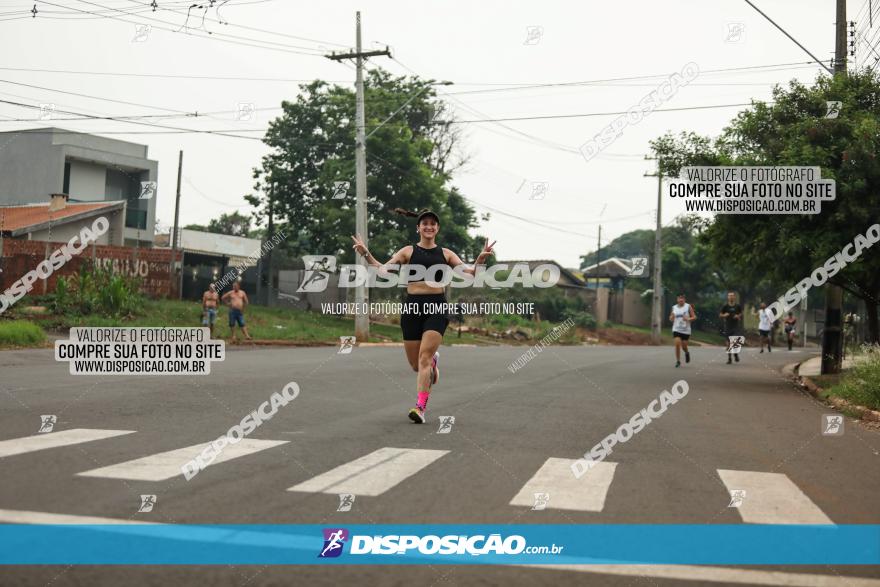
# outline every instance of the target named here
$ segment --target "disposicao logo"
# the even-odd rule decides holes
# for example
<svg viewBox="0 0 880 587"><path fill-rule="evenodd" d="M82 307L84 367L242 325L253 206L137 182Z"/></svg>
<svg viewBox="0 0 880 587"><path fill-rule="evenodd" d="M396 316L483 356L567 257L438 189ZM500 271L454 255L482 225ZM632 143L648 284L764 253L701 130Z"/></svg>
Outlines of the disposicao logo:
<svg viewBox="0 0 880 587"><path fill-rule="evenodd" d="M324 542L323 547L318 556L320 558L333 558L338 557L342 554L344 545L349 537L349 531L342 528L323 528Z"/></svg>

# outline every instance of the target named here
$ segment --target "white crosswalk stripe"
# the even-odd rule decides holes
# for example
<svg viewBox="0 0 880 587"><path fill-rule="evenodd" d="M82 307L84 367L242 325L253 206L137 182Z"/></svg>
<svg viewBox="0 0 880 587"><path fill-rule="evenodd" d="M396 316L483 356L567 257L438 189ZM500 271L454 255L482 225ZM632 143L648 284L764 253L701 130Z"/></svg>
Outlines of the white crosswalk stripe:
<svg viewBox="0 0 880 587"><path fill-rule="evenodd" d="M450 451L443 450L384 447L289 487L286 491L329 494L348 493L360 496L380 496L428 467ZM716 469L728 492L741 492L742 500L736 509L744 523L765 524L834 524L832 520L786 474L743 470ZM603 512L619 463L600 462L578 480L569 469L575 459L549 457L508 502L510 506L590 512ZM182 475L182 467L211 444L205 443L158 453L77 473L81 477L160 482ZM118 437L134 433L130 430L90 429L79 428L0 441L0 458ZM211 465L243 458L290 442L244 438L235 444L228 444L217 454Z"/></svg>
<svg viewBox="0 0 880 587"><path fill-rule="evenodd" d="M445 450L411 449L385 447L291 487L287 491L322 493L349 493L360 496L379 496L418 472L449 452Z"/></svg>
<svg viewBox="0 0 880 587"><path fill-rule="evenodd" d="M130 434L134 432L129 430L80 429L67 430L47 433L1 441L0 442L0 458L28 453L47 449L67 446Z"/></svg>
<svg viewBox="0 0 880 587"><path fill-rule="evenodd" d="M785 474L761 472L728 470L718 469L719 476L729 491L744 491L740 505L736 508L744 522L763 524L829 524L833 523L817 505L813 502Z"/></svg>
<svg viewBox="0 0 880 587"><path fill-rule="evenodd" d="M524 485L509 503L513 505L534 508L536 504L536 494L546 495L546 503L543 509L558 509L599 512L603 510L607 494L612 482L617 463L607 462L599 462L581 478L575 478L570 467L576 460L552 457L547 459L541 467Z"/></svg>
<svg viewBox="0 0 880 587"><path fill-rule="evenodd" d="M120 479L143 481L163 481L182 474L181 467L186 463L201 453L210 443L206 443L155 454L117 464L78 473L78 476ZM227 444L210 464L211 466L284 444L290 441L259 440L245 438L234 444Z"/></svg>

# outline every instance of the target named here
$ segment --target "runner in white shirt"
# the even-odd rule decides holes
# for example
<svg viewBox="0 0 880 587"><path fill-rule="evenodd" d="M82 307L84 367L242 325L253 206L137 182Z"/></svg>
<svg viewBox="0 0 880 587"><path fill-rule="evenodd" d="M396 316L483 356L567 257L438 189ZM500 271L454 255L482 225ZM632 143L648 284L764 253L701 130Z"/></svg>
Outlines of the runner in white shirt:
<svg viewBox="0 0 880 587"><path fill-rule="evenodd" d="M684 294L677 295L677 304L673 306L668 319L674 324L672 328L675 345L676 367L680 367L680 355L682 346L685 352L685 359L688 364L690 361L690 356L688 346L688 341L691 334L691 322L696 319L694 308L690 304L686 303Z"/></svg>
<svg viewBox="0 0 880 587"><path fill-rule="evenodd" d="M761 348L760 353L764 353L764 344L766 343L768 352L771 352L770 335L770 331L772 327L772 318L770 314L766 309L766 304L762 302L757 313L759 320L759 332L761 336Z"/></svg>

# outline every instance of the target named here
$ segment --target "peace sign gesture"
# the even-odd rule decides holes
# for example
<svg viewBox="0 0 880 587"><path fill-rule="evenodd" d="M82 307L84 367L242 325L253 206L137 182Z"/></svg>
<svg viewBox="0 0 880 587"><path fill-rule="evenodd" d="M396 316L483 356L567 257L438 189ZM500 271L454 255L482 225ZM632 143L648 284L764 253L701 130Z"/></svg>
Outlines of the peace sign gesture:
<svg viewBox="0 0 880 587"><path fill-rule="evenodd" d="M368 250L361 237L358 233L357 235L351 237L354 243L353 248L357 254L364 256L368 254Z"/></svg>
<svg viewBox="0 0 880 587"><path fill-rule="evenodd" d="M488 238L486 238L483 249L477 258L476 264L480 264L484 263L486 259L495 253L493 249L494 245L497 241L493 241L490 245Z"/></svg>

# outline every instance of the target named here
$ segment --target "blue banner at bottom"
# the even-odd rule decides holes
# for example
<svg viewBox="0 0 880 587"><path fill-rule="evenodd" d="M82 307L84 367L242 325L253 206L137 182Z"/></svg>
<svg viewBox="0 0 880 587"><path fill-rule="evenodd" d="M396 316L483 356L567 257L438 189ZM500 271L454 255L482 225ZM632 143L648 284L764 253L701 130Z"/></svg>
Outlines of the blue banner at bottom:
<svg viewBox="0 0 880 587"><path fill-rule="evenodd" d="M779 565L880 565L880 525L384 525L192 525L178 524L24 525L0 525L0 564L7 565L212 565L216 564L255 565L351 564L380 565L419 564L674 564Z"/></svg>

